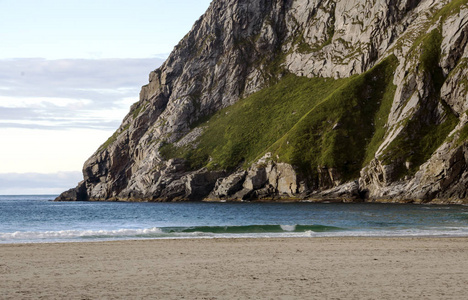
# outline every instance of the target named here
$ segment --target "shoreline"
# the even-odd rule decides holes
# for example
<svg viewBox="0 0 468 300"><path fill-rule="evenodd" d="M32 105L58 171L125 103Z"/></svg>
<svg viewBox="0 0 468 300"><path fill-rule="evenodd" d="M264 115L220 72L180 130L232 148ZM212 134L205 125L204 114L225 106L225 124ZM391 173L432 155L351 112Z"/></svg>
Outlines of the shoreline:
<svg viewBox="0 0 468 300"><path fill-rule="evenodd" d="M283 240L286 242L290 240L301 239L314 241L315 240L329 240L364 239L362 240L371 239L395 240L430 239L468 239L468 233L463 235L450 235L446 234L434 235L380 235L347 235L325 236L257 236L259 237L241 235L237 236L201 236L197 237L183 236L178 237L174 236L147 238L137 238L133 237L116 239L98 239L100 238L84 240L75 239L63 240L28 241L8 242L10 241L0 242L0 248L3 246L39 245L48 244L46 245L78 244L113 243L149 242L160 241L181 241L192 240L196 241L211 240L225 241L236 240Z"/></svg>
<svg viewBox="0 0 468 300"><path fill-rule="evenodd" d="M332 240L375 240L434 240L443 239L466 240L468 244L468 234L465 236L450 236L446 235L434 236L357 236L333 236L311 237L195 237L181 237L145 238L140 239L136 238L116 240L89 240L85 241L75 240L71 241L29 242L7 243L0 243L0 248L4 246L16 246L39 245L45 244L50 245L77 244L91 244L100 243L105 244L132 243L164 241L218 241L222 242L237 241L253 241L259 240L274 241L280 241L285 242L297 240L321 240L325 241Z"/></svg>
<svg viewBox="0 0 468 300"><path fill-rule="evenodd" d="M29 298L65 298L69 297L85 299L113 298L194 299L235 299L258 298L264 299L305 298L387 299L408 298L438 299L445 298L463 298L468 292L468 237L320 237L316 238L262 238L170 239L53 243L0 244L0 286L4 299Z"/></svg>
<svg viewBox="0 0 468 300"><path fill-rule="evenodd" d="M204 199L198 200L175 200L169 201L162 199L138 199L134 198L128 199L127 198L123 199L116 198L104 199L80 200L64 200L57 197L55 199L49 201L58 202L113 202L136 203L306 203L327 204L331 203L354 204L398 204L402 205L406 204L423 205L458 205L463 206L468 205L468 199L434 199L430 200L414 199L361 199L339 198L314 198L306 199L288 198L268 199L246 200L235 199L221 200Z"/></svg>

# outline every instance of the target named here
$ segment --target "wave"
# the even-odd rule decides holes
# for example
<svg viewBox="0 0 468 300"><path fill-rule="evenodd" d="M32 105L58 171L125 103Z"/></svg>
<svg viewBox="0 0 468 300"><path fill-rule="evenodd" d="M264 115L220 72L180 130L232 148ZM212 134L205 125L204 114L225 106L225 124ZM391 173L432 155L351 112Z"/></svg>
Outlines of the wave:
<svg viewBox="0 0 468 300"><path fill-rule="evenodd" d="M305 232L310 231L317 232L336 231L345 230L338 227L319 225L246 225L244 226L206 226L184 227L180 227L164 228L163 231L170 233L192 233L199 232L204 233L225 234L254 233L276 233L299 232Z"/></svg>
<svg viewBox="0 0 468 300"><path fill-rule="evenodd" d="M133 237L154 235L158 235L164 233L158 228L150 228L146 229L129 229L107 230L72 230L50 231L33 231L6 233L0 233L0 241L19 240L47 240L66 239L89 238L101 238L124 237Z"/></svg>
<svg viewBox="0 0 468 300"><path fill-rule="evenodd" d="M182 227L158 227L142 229L93 230L72 230L50 231L27 231L23 232L19 231L10 233L0 233L0 242L29 241L27 242L42 241L78 240L87 239L118 239L141 238L200 237L200 236L215 237L220 235L225 236L236 234L257 234L302 233L336 231L344 230L338 227L318 225L248 225L246 226L204 226Z"/></svg>
<svg viewBox="0 0 468 300"><path fill-rule="evenodd" d="M289 237L383 237L448 236L468 236L468 227L419 228L396 228L391 230L387 229L380 230L348 229L332 226L316 225L248 225L244 226L202 226L180 227L158 227L139 229L93 230L34 231L16 232L5 233L0 232L0 243L29 243L87 241L120 240L136 239L193 238L239 238L246 237L250 238Z"/></svg>

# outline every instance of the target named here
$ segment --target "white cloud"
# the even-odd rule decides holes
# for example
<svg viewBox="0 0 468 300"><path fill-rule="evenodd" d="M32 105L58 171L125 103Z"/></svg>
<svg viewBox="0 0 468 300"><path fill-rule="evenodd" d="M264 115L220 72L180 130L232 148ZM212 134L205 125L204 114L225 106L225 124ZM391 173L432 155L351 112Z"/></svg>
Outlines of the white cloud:
<svg viewBox="0 0 468 300"><path fill-rule="evenodd" d="M50 60L35 58L25 58L21 59L6 59L0 60L0 86L5 87L32 87L45 88L37 84L46 84L47 87L55 87L55 89L83 88L112 89L124 87L138 87L144 84L147 80L149 72L159 66L165 60L158 58L136 59L72 59Z"/></svg>
<svg viewBox="0 0 468 300"><path fill-rule="evenodd" d="M147 83L150 71L160 66L163 60L158 58L138 59L73 59L49 60L32 58L30 59L8 59L0 60L0 128L37 128L55 130L75 128L97 128L105 130L116 129L125 115L129 110L129 106L138 100L140 87Z"/></svg>
<svg viewBox="0 0 468 300"><path fill-rule="evenodd" d="M30 172L49 173L53 173L61 171L78 171L82 169L83 164L112 134L114 130L81 129L73 128L74 129L56 131L48 129L30 129L27 125L23 128L0 128L2 139L2 147L0 147L0 155L1 159L0 168L0 173L25 173Z"/></svg>
<svg viewBox="0 0 468 300"><path fill-rule="evenodd" d="M0 96L0 107L5 108L47 108L51 106L64 107L75 108L79 108L84 107L93 103L93 101L86 99L57 98L35 97L20 97L16 98Z"/></svg>
<svg viewBox="0 0 468 300"><path fill-rule="evenodd" d="M140 87L148 82L148 74L162 63L162 59L152 59L56 60L34 59L16 59L0 60L0 135L2 139L0 150L0 194L29 194L58 193L75 186L81 178L81 170L84 162L112 135L128 112L130 105L138 100ZM64 177L56 172L74 172L74 178ZM21 172L24 175L13 175Z"/></svg>
<svg viewBox="0 0 468 300"><path fill-rule="evenodd" d="M70 188L75 187L78 182L82 180L82 176L81 172L60 172L56 173L0 173L0 195L18 195L41 194L58 194Z"/></svg>

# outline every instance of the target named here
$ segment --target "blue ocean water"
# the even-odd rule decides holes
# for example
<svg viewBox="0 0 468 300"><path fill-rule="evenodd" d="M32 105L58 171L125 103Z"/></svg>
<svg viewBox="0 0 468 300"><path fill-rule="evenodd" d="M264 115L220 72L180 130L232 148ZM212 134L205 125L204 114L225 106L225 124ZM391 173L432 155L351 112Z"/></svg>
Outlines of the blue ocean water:
<svg viewBox="0 0 468 300"><path fill-rule="evenodd" d="M390 204L286 203L125 203L117 202L53 202L55 195L39 196L0 196L0 243L35 242L62 242L131 239L241 237L313 237L336 236L468 236L468 207L453 205L442 206Z"/></svg>

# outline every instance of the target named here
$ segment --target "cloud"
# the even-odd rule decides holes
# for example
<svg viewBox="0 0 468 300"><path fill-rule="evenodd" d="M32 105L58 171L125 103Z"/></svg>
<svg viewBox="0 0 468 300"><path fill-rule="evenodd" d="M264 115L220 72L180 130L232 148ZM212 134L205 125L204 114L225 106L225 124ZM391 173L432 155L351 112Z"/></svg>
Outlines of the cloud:
<svg viewBox="0 0 468 300"><path fill-rule="evenodd" d="M115 129L129 108L131 103L138 101L139 91L142 85L147 84L149 72L163 64L162 58L135 59L72 59L50 60L35 58L0 60L0 128L34 128L35 124L39 128L61 129L78 128L94 128L109 129L109 125Z"/></svg>
<svg viewBox="0 0 468 300"><path fill-rule="evenodd" d="M56 85L55 88L81 88L114 89L122 87L137 87L142 85L141 79L146 79L150 71L158 67L164 61L159 58L137 59L72 59L50 60L35 58L28 58L24 59L8 59L0 60L0 86L12 87L40 87L39 85L45 84L49 86Z"/></svg>
<svg viewBox="0 0 468 300"><path fill-rule="evenodd" d="M42 130L66 130L76 128L85 129L108 130L115 130L120 125L121 121L98 121L100 120L93 121L89 121L78 122L74 121L64 122L54 122L54 120L50 120L50 121L43 124L36 122L27 122L23 123L19 122L6 122L0 121L0 128L10 128Z"/></svg>
<svg viewBox="0 0 468 300"><path fill-rule="evenodd" d="M78 182L82 180L82 176L81 172L60 172L56 173L47 174L41 173L0 173L0 194L4 195L23 194L21 195L36 194L57 194L76 186Z"/></svg>

